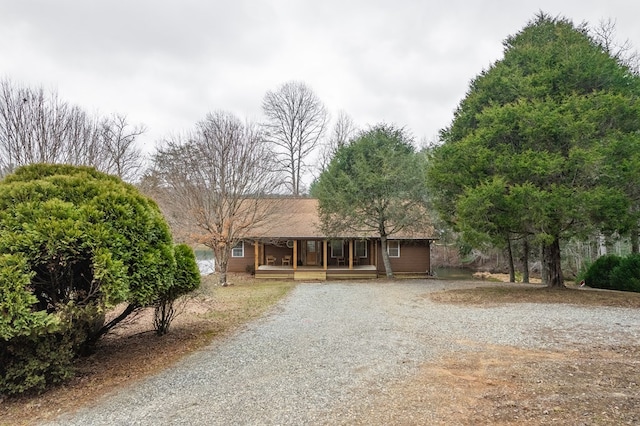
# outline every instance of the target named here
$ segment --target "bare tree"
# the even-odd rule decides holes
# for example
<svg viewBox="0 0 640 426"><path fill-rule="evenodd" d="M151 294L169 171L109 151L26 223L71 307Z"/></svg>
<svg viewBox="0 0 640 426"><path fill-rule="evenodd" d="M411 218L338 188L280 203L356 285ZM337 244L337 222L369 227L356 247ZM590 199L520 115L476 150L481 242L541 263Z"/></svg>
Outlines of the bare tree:
<svg viewBox="0 0 640 426"><path fill-rule="evenodd" d="M340 148L348 144L351 139L356 135L358 129L350 116L345 111L341 110L338 115L332 132L326 143L323 145L318 164L320 172L326 170L331 160Z"/></svg>
<svg viewBox="0 0 640 426"><path fill-rule="evenodd" d="M146 131L145 127L141 125L132 126L127 122L127 118L123 115L116 114L104 119L100 124L100 133L103 158L100 162L102 171L116 175L127 181L133 181L139 174L143 164L143 156L140 149L136 146L136 139Z"/></svg>
<svg viewBox="0 0 640 426"><path fill-rule="evenodd" d="M104 118L90 116L80 108L61 101L55 91L47 92L41 87L33 88L16 85L6 78L0 81L0 176L8 173L18 166L34 163L62 163L93 166L104 172L117 175L126 180L133 179L141 166L142 158L141 151L135 147L136 139L145 129L141 126L129 126L125 116L117 115Z"/></svg>
<svg viewBox="0 0 640 426"><path fill-rule="evenodd" d="M621 63L629 68L635 75L640 74L640 54L633 48L633 44L628 39L620 43L616 38L616 21L611 19L601 20L597 26L587 29L593 40L601 46L603 50Z"/></svg>
<svg viewBox="0 0 640 426"><path fill-rule="evenodd" d="M156 198L174 227L179 227L183 233L212 249L214 253L216 271L220 273L220 281L223 286L227 284L227 267L232 250L249 231L265 223L273 212L273 200L268 196L277 191L280 180L273 171L272 158L262 133L258 127L251 123L245 124L232 114L224 112L216 112L207 115L190 135L165 142L165 146L157 151L153 158L153 169L145 181L159 188Z"/></svg>
<svg viewBox="0 0 640 426"><path fill-rule="evenodd" d="M301 192L301 177L308 169L307 159L317 148L326 130L328 119L328 113L324 105L311 89L305 83L292 81L284 84L275 91L268 91L263 100L262 107L267 120L265 126L268 138L274 148L280 171L286 173L288 185L292 194L298 196Z"/></svg>

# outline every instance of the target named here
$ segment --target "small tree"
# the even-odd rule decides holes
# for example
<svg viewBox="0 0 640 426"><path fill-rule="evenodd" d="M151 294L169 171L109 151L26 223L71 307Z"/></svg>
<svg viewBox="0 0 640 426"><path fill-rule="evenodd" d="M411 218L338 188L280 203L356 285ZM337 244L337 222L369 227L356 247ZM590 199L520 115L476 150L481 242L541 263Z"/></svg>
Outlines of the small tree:
<svg viewBox="0 0 640 426"><path fill-rule="evenodd" d="M87 167L37 164L20 168L0 182L0 313L0 393L18 393L29 389L40 390L69 376L72 358L89 349L96 340L128 315L144 306L151 306L162 296L182 293L173 289L177 282L181 289L198 287L199 279L178 269L172 240L168 227L155 203L121 180ZM105 311L125 302L127 307L113 320L105 324Z"/></svg>
<svg viewBox="0 0 640 426"><path fill-rule="evenodd" d="M336 235L345 231L352 231L358 233L374 233L380 237L382 246L382 256L387 276L393 278L393 272L387 250L387 240L389 236L402 232L422 232L429 222L426 212L426 194L424 180L424 165L423 156L417 154L408 135L402 130L386 124L381 124L361 133L349 144L339 149L326 170L313 185L311 194L319 199L319 211L323 230L328 235Z"/></svg>
<svg viewBox="0 0 640 426"><path fill-rule="evenodd" d="M145 132L145 127L141 125L131 125L128 121L125 115L115 114L103 119L99 124L99 131L101 158L93 165L103 172L115 175L126 181L130 182L138 178L142 168L143 162L143 154L136 144L137 138Z"/></svg>
<svg viewBox="0 0 640 426"><path fill-rule="evenodd" d="M227 283L227 268L233 247L239 243L248 230L265 222L273 213L274 205L270 197L282 184L277 174L273 172L273 158L259 129L253 124L244 124L231 113L217 112L208 115L189 136L170 141L155 154L153 168L145 181L154 183L149 190L160 202L175 227L187 238L194 239L212 249L214 253L216 270L220 275L220 282L224 287Z"/></svg>

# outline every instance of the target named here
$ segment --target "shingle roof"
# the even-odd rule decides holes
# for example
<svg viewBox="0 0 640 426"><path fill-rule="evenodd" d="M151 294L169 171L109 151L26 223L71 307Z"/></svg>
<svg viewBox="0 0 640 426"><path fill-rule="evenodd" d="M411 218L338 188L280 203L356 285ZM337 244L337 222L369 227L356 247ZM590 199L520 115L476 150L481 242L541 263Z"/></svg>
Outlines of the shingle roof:
<svg viewBox="0 0 640 426"><path fill-rule="evenodd" d="M250 230L246 238L269 239L310 239L314 238L323 239L328 236L321 231L318 210L318 200L314 198L303 198L283 197L279 198L264 200L268 203L272 203L269 208L273 211L269 220ZM435 239L433 226L423 231L410 233L406 232L391 236L395 239ZM369 238L376 236L372 234L361 234L346 233L332 237L343 238Z"/></svg>

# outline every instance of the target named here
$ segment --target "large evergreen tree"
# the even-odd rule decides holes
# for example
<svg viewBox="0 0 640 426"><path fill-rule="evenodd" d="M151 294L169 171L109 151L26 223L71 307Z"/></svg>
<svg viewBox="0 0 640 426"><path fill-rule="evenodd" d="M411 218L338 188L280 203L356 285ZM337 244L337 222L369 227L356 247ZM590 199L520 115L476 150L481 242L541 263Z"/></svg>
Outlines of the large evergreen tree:
<svg viewBox="0 0 640 426"><path fill-rule="evenodd" d="M423 231L428 219L425 214L426 190L424 183L424 157L415 152L411 139L403 130L383 124L362 132L348 144L339 148L327 168L311 188L311 194L319 199L319 207L322 226L327 235L337 235L346 231L361 235L368 234L378 235L381 239L382 257L387 277L394 277L386 246L388 237L401 232L416 231Z"/></svg>
<svg viewBox="0 0 640 426"><path fill-rule="evenodd" d="M563 286L560 251L561 240L595 229L623 230L635 221L632 194L621 183L635 178L631 172L611 167L611 154L636 157L640 126L640 85L637 76L589 35L586 26L576 26L566 19L550 17L542 12L521 31L505 41L504 58L479 75L471 84L469 91L457 109L453 122L441 135L443 144L433 150L427 180L436 206L442 215L459 230L477 240L481 234L489 240L498 238L529 237L542 246L543 266L543 282L552 287Z"/></svg>

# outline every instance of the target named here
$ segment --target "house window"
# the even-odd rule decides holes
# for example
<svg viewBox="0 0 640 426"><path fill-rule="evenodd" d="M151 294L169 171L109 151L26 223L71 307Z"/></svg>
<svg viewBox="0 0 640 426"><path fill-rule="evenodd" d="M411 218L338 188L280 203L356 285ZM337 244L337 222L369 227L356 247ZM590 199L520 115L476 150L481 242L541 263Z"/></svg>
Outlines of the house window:
<svg viewBox="0 0 640 426"><path fill-rule="evenodd" d="M400 256L400 241L394 240L392 241L387 241L387 252L389 256L390 257L399 258Z"/></svg>
<svg viewBox="0 0 640 426"><path fill-rule="evenodd" d="M244 257L244 242L242 241L240 241L233 247L232 252L232 257Z"/></svg>
<svg viewBox="0 0 640 426"><path fill-rule="evenodd" d="M361 258L366 258L367 256L367 241L363 240L356 240L354 246L355 252L355 256Z"/></svg>
<svg viewBox="0 0 640 426"><path fill-rule="evenodd" d="M344 257L344 245L343 240L332 240L331 243L331 257L333 258Z"/></svg>

